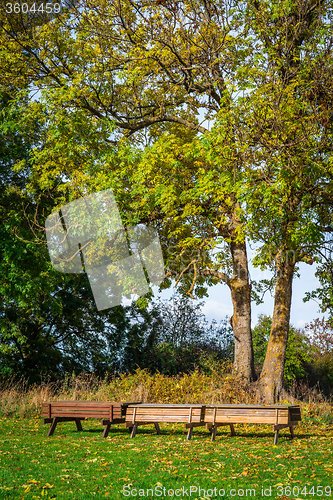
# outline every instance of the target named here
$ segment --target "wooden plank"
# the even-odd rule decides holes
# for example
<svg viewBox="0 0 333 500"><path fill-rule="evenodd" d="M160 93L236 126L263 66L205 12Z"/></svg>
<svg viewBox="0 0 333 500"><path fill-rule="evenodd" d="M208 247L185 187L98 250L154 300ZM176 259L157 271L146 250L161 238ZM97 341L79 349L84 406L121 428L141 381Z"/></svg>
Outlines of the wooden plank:
<svg viewBox="0 0 333 500"><path fill-rule="evenodd" d="M65 411L63 412L72 411L84 411L91 412L104 411L108 411L110 410L110 406L97 407L95 406L90 405L84 406L83 405L79 406L69 405L65 406L57 405L51 405L51 412L58 411ZM120 409L119 408L118 413L120 413ZM46 412L42 410L44 414ZM115 411L117 411L116 408Z"/></svg>
<svg viewBox="0 0 333 500"><path fill-rule="evenodd" d="M54 404L59 404L64 406L68 405L72 405L74 404L79 406L82 405L97 405L101 406L105 405L107 406L111 405L120 406L123 404L133 404L131 403L122 403L118 401L99 401L85 400L67 399L63 399L61 400L48 402L44 402L42 403L43 405Z"/></svg>
<svg viewBox="0 0 333 500"><path fill-rule="evenodd" d="M227 408L238 409L266 409L270 410L271 409L275 410L276 408L283 409L294 409L298 410L301 408L297 405L267 405L235 404L215 404L213 405L203 405L209 408L216 407L220 408L224 408L229 409Z"/></svg>
<svg viewBox="0 0 333 500"><path fill-rule="evenodd" d="M111 423L109 419L102 419L101 421L101 425L106 426L104 425L108 425L108 423L116 424L120 424L125 423L125 418L121 418L117 419L113 419L113 420Z"/></svg>
<svg viewBox="0 0 333 500"><path fill-rule="evenodd" d="M240 417L245 415L248 416L259 416L263 418L276 418L276 411L270 410L271 411L261 410L255 409L257 410L251 410L247 411L243 409L237 411L230 409L221 409L217 408L216 416L221 415ZM288 419L289 415L288 411L278 410L278 417L283 417ZM208 416L213 417L213 409L206 409L205 414L205 419Z"/></svg>
<svg viewBox="0 0 333 500"><path fill-rule="evenodd" d="M211 428L215 425L216 426L218 427L227 426L233 425L229 423L216 423L213 425L214 424L207 424L205 425L209 427L206 428L213 429Z"/></svg>
<svg viewBox="0 0 333 500"><path fill-rule="evenodd" d="M287 424L279 424L273 425L273 430L280 430L285 428L292 427L298 425L298 421L294 422L290 422Z"/></svg>
<svg viewBox="0 0 333 500"><path fill-rule="evenodd" d="M193 406L191 405L176 407L172 405L164 404L166 405L159 405L155 407L154 405L146 406L148 405L131 405L128 407L132 408L136 407L142 409L147 410L152 410L157 411L162 410L170 410L178 412L182 412L186 413L187 412L192 408L192 410L195 410L200 412L203 406L204 405L197 405Z"/></svg>
<svg viewBox="0 0 333 500"><path fill-rule="evenodd" d="M197 408L193 409L192 407L192 411L191 413L191 408L187 409L183 409L163 408L142 408L138 406L132 407L129 406L127 409L127 412L130 412L134 410L132 409L136 409L138 414L153 414L151 413L162 415L174 414L177 415L189 416L189 414L197 415L201 416L201 409Z"/></svg>
<svg viewBox="0 0 333 500"><path fill-rule="evenodd" d="M224 410L230 412L230 411L239 412L245 411L249 413L258 411L261 412L265 411L270 412L276 412L276 410L283 411L291 411L290 406L286 405L282 406L276 405L278 406L253 406L249 405L248 407L246 406L230 405L220 405L216 404L218 405L206 405L206 410L210 410L215 407L219 409L220 410ZM296 413L296 411L298 409L294 409Z"/></svg>
<svg viewBox="0 0 333 500"><path fill-rule="evenodd" d="M133 408L137 408L138 412L144 413L148 414L153 412L156 414L173 414L186 415L188 416L191 412L196 415L202 415L202 407L195 408L190 406L186 407L175 408L167 405L158 407L148 407L140 405L141 406L129 406L126 411L133 411Z"/></svg>
<svg viewBox="0 0 333 500"><path fill-rule="evenodd" d="M46 405L50 404L55 405L60 405L64 406L75 405L80 406L82 405L87 406L85 405L107 406L112 405L121 407L120 406L123 404L133 404L131 403L126 403L107 401L103 401L81 400L57 400L59 401L47 402L43 402L42 405Z"/></svg>
<svg viewBox="0 0 333 500"><path fill-rule="evenodd" d="M62 408L58 407L60 408L52 408L52 413L51 418L54 412L61 413L80 412L85 412L89 414L92 414L100 412L101 413L108 413L108 417L109 415L109 408L99 408L101 409L95 408Z"/></svg>
<svg viewBox="0 0 333 500"><path fill-rule="evenodd" d="M148 417L153 418L155 417L160 419L161 421L166 420L166 421L170 418L175 419L181 421L188 422L189 420L189 415L166 414L161 415L154 412L148 413L140 413L136 412L136 419L140 418L144 418ZM191 421L197 421L197 422L201 421L200 415L196 415L198 416L192 414L192 418ZM132 415L134 415L134 413L128 412L125 419L129 420Z"/></svg>
<svg viewBox="0 0 333 500"><path fill-rule="evenodd" d="M299 413L300 407L296 406L284 405L274 405L270 406L264 405L223 405L218 404L214 405L206 405L206 408L209 409L216 407L220 409L239 411L246 410L247 412L254 411L260 411L265 410L269 411L284 410Z"/></svg>
<svg viewBox="0 0 333 500"><path fill-rule="evenodd" d="M60 408L52 408L52 416L54 412L67 414L70 413L75 413L75 412L79 413L83 413L84 412L88 414L100 413L104 413L108 415L108 419L110 416L110 407L106 408L69 408L71 407L62 408L58 407ZM121 412L120 411L118 412L114 410L114 412L113 410L114 415L118 415L121 416ZM48 415L44 415L47 416L48 418Z"/></svg>
<svg viewBox="0 0 333 500"><path fill-rule="evenodd" d="M154 424L154 422L137 422L135 423L139 426L150 425ZM132 428L134 424L130 422L125 422L125 427L130 429Z"/></svg>
<svg viewBox="0 0 333 500"><path fill-rule="evenodd" d="M135 420L138 421L148 421L155 422L153 421L166 422L164 423L171 422L175 422L186 423L188 422L188 418L180 416L175 416L171 415L167 416L161 416L153 414L152 415L148 415L142 414L144 415L136 415ZM196 418L195 422L200 422L200 420ZM132 418L126 418L129 422Z"/></svg>
<svg viewBox="0 0 333 500"><path fill-rule="evenodd" d="M288 417L288 410L281 410L277 409L276 411L272 409L273 410L261 410L257 409L253 410L239 409L240 410L232 409L225 409L217 408L217 415L232 415L239 416L246 415L267 417L276 417L277 411L279 416ZM207 409L206 407L205 415L209 415L213 416L213 409Z"/></svg>
<svg viewBox="0 0 333 500"><path fill-rule="evenodd" d="M55 417L55 416L59 417L84 418L99 418L97 419L105 418L109 418L109 412L93 412L95 413L80 411L76 411L78 412L52 412L52 416Z"/></svg>
<svg viewBox="0 0 333 500"><path fill-rule="evenodd" d="M183 426L187 429L193 427L198 427L205 426L205 423L203 422L193 422L191 423L187 423Z"/></svg>
<svg viewBox="0 0 333 500"><path fill-rule="evenodd" d="M108 411L111 405L105 405L101 406L91 405L68 405L64 406L56 404L52 405L52 411L55 410L60 410L67 411L76 410L81 411L79 410L94 411ZM117 410L120 411L120 409Z"/></svg>
<svg viewBox="0 0 333 500"><path fill-rule="evenodd" d="M215 423L226 423L251 424L249 423L258 424L275 424L275 418L269 418L271 419L265 418L265 419L258 417L253 417L247 416L237 417L233 415L234 416L221 416L216 418ZM288 424L288 420L286 419L284 420L280 419L280 422L282 423ZM205 423L212 423L212 420L205 419Z"/></svg>
<svg viewBox="0 0 333 500"><path fill-rule="evenodd" d="M73 422L77 419L74 417L57 417L57 419L58 423L63 422ZM44 418L43 420L43 424L52 423L55 417L54 417L50 419L48 418ZM81 420L85 420L82 417L78 419Z"/></svg>
<svg viewBox="0 0 333 500"><path fill-rule="evenodd" d="M170 408L179 409L184 408L188 409L192 407L193 408L201 408L207 405L201 404L189 404L191 403L185 404L180 404L160 403L129 403L132 407L136 406L140 406L140 408Z"/></svg>

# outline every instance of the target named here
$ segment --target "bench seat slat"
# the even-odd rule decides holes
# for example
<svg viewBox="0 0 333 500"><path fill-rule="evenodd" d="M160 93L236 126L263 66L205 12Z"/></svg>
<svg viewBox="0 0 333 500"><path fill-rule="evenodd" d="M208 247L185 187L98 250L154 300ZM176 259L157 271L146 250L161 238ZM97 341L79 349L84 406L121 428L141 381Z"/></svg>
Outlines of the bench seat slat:
<svg viewBox="0 0 333 500"><path fill-rule="evenodd" d="M72 412L73 411L63 412L59 411L57 412L52 412L51 417L71 417L76 418L74 417L81 418L108 418L110 414L109 412L86 412L82 411ZM120 415L119 417L116 418L120 418Z"/></svg>
<svg viewBox="0 0 333 500"><path fill-rule="evenodd" d="M132 405L135 403L127 402L122 403L116 402L117 403L112 402L96 401L75 401L65 400L65 401L43 402L42 405L44 407L48 406L50 403L52 406L61 407L72 407L70 406L77 407L88 407L95 406L99 408L108 407L112 405L116 408L120 408L126 406Z"/></svg>

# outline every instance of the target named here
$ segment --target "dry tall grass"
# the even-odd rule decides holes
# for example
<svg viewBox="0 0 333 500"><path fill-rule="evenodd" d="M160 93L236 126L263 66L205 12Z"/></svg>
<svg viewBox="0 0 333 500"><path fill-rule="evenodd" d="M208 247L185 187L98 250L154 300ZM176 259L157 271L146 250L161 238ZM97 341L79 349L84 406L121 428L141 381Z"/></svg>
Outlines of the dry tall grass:
<svg viewBox="0 0 333 500"><path fill-rule="evenodd" d="M203 403L207 404L220 403L237 403L250 404L257 403L255 392L252 387L230 373L230 366L222 373L215 373L208 375L195 371L190 374L184 374L172 377L163 375L158 373L153 375L144 370L138 369L132 374L122 374L109 379L100 379L92 374L84 374L67 378L60 382L43 382L38 385L28 387L24 381L7 383L0 388L0 417L30 417L40 415L42 402L58 400L90 400L113 401L138 401L154 403ZM306 405L297 399L297 391L295 387L290 393L283 392L281 403L300 403L304 408L303 414L320 418L324 416L327 422L333 422L333 414L331 402L323 400L321 395L312 390L306 394L303 387L303 394Z"/></svg>
<svg viewBox="0 0 333 500"><path fill-rule="evenodd" d="M35 415L40 412L41 403L45 401L64 400L138 401L156 403L162 402L169 403L254 403L254 396L249 386L229 373L228 368L223 374L217 373L209 375L195 371L190 374L184 374L172 377L157 373L153 375L144 370L138 369L132 374L121 374L110 379L100 379L92 374L84 374L67 378L60 382L42 382L41 384L28 387L24 381L18 382L8 382L0 388L0 416L18 416L22 417Z"/></svg>

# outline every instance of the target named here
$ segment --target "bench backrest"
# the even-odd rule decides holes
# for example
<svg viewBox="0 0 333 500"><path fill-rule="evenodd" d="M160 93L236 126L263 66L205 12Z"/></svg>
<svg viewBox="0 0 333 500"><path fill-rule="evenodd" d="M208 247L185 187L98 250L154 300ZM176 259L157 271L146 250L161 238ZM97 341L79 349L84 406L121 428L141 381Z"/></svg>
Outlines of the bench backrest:
<svg viewBox="0 0 333 500"><path fill-rule="evenodd" d="M58 401L56 402L46 402L42 404L42 417L47 418L60 417L93 418L100 418L112 420L125 417L126 409L130 403L90 401Z"/></svg>
<svg viewBox="0 0 333 500"><path fill-rule="evenodd" d="M176 405L168 404L164 405L160 404L143 404L139 405L132 405L127 408L126 417L126 423L143 422L169 422L196 423L203 422L204 416L204 405Z"/></svg>
<svg viewBox="0 0 333 500"><path fill-rule="evenodd" d="M273 406L237 405L218 405L214 406L207 406L205 412L205 423L244 423L281 424L288 424L289 422L301 420L300 408L298 406L280 405Z"/></svg>

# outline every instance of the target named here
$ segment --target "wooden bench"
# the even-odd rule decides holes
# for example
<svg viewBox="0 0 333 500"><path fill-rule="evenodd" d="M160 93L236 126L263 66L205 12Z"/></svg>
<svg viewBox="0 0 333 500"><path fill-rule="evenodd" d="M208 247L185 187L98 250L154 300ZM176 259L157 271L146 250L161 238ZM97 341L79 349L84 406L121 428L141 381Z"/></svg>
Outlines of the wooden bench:
<svg viewBox="0 0 333 500"><path fill-rule="evenodd" d="M226 405L206 406L204 419L207 427L211 432L211 440L214 441L216 437L217 427L222 426L229 425L231 430L231 434L235 436L234 424L241 423L272 424L275 432L274 440L274 444L277 444L280 430L286 428L290 428L291 438L294 438L293 428L301 419L300 407L297 405L274 405L270 406L258 405L243 405L232 404Z"/></svg>
<svg viewBox="0 0 333 500"><path fill-rule="evenodd" d="M188 429L187 440L191 440L193 428L196 427L205 425L204 418L204 414L205 406L200 404L142 404L138 405L132 405L128 406L126 414L126 421L125 425L131 429L131 438L134 438L136 434L138 425L154 424L158 435L160 433L159 423L184 423L186 428Z"/></svg>
<svg viewBox="0 0 333 500"><path fill-rule="evenodd" d="M133 403L127 402L111 402L89 401L66 401L48 402L42 403L42 415L44 424L51 423L47 436L52 436L59 422L63 422L74 421L78 431L82 431L81 421L87 418L98 418L102 419L100 424L104 426L102 437L107 438L111 424L125 423L126 408Z"/></svg>

